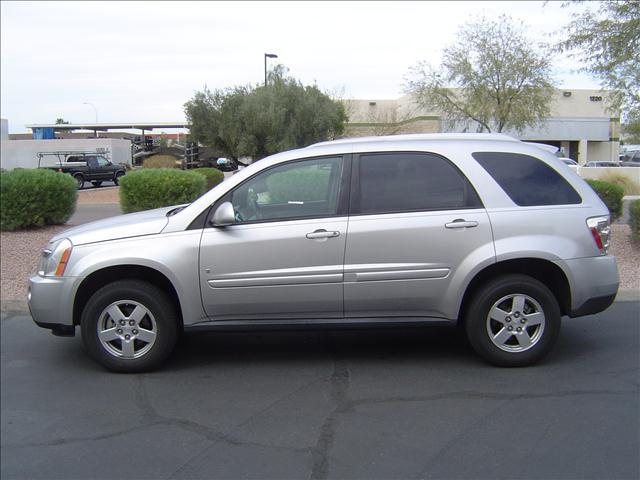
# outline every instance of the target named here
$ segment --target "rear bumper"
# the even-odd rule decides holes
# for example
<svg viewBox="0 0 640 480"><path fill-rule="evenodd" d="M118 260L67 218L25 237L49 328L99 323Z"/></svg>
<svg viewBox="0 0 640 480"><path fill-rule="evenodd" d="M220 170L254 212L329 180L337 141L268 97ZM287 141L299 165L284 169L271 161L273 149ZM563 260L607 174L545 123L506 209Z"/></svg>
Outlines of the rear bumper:
<svg viewBox="0 0 640 480"><path fill-rule="evenodd" d="M603 311L609 307L613 302L616 296L616 294L606 296L591 298L581 305L579 308L572 310L569 316L573 318L588 315L595 314Z"/></svg>
<svg viewBox="0 0 640 480"><path fill-rule="evenodd" d="M613 303L619 287L619 276L615 256L600 256L567 260L563 262L571 287L571 308L570 317L576 317L598 313L606 309Z"/></svg>

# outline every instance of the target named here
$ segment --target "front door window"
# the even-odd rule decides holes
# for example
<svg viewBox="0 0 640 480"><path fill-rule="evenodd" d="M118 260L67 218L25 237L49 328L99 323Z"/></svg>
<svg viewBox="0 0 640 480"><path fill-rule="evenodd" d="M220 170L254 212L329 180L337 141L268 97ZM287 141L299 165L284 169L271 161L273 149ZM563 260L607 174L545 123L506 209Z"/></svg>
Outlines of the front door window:
<svg viewBox="0 0 640 480"><path fill-rule="evenodd" d="M230 200L234 208L237 223L241 223L336 216L338 208L338 193L341 175L342 159L337 157L308 160L290 163L273 168L259 174L242 185L233 192Z"/></svg>

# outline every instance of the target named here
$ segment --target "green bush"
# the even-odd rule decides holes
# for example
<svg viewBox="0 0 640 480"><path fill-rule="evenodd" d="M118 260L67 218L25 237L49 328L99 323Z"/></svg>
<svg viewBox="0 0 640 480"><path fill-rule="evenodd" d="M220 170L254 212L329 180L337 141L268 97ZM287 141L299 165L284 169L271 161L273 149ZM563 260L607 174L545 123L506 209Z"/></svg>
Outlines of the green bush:
<svg viewBox="0 0 640 480"><path fill-rule="evenodd" d="M629 224L631 228L632 235L634 239L640 241L640 199L630 201L629 212Z"/></svg>
<svg viewBox="0 0 640 480"><path fill-rule="evenodd" d="M168 168L144 169L132 171L120 179L120 203L124 212L132 212L192 202L205 191L206 180L204 176L193 172Z"/></svg>
<svg viewBox="0 0 640 480"><path fill-rule="evenodd" d="M19 169L0 173L0 230L15 230L20 228L33 227L56 224L64 224L71 216L75 210L77 195L76 181L69 175L46 169Z"/></svg>
<svg viewBox="0 0 640 480"><path fill-rule="evenodd" d="M612 221L621 216L622 211L624 191L622 187L611 183L599 180L586 180L587 182L593 189L607 206L611 214L611 219Z"/></svg>
<svg viewBox="0 0 640 480"><path fill-rule="evenodd" d="M210 190L224 180L224 173L216 168L199 168L192 170L202 175L206 178L206 190Z"/></svg>
<svg viewBox="0 0 640 480"><path fill-rule="evenodd" d="M142 168L179 168L179 161L176 157L169 155L152 155L143 160Z"/></svg>
<svg viewBox="0 0 640 480"><path fill-rule="evenodd" d="M310 167L275 173L269 176L266 181L270 195L270 202L275 203L281 203L291 200L312 201L325 200L327 190L330 179L330 171L326 169L319 169L315 166L308 166Z"/></svg>

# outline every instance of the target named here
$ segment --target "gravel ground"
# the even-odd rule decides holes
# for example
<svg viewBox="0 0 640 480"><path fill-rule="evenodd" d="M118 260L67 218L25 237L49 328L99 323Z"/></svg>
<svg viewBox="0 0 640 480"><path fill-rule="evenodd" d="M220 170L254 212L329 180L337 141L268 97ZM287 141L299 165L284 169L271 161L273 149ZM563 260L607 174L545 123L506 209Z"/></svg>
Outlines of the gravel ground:
<svg viewBox="0 0 640 480"><path fill-rule="evenodd" d="M614 224L611 226L612 232L612 236L610 248L610 253L617 258L619 272L621 279L621 284L620 288L627 289L640 289L640 243L634 242L631 238L631 231L629 225L623 224Z"/></svg>
<svg viewBox="0 0 640 480"><path fill-rule="evenodd" d="M28 278L36 270L40 252L51 236L74 225L54 226L36 230L26 230L14 232L0 232L0 269L1 273L0 294L0 299L4 300L15 299L25 299ZM612 236L610 252L617 257L622 289L640 289L640 245L630 241L630 229L628 225L613 224L612 229ZM98 202L97 198L104 198L117 199L118 189L98 189L80 192L79 203L104 203L106 201Z"/></svg>

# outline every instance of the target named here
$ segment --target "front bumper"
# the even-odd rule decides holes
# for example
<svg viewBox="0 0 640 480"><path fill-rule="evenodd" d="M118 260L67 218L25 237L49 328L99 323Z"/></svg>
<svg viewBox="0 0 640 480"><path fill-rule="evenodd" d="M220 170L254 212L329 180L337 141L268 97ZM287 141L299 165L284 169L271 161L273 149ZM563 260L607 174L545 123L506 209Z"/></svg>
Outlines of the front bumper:
<svg viewBox="0 0 640 480"><path fill-rule="evenodd" d="M564 266L570 280L572 299L570 317L576 317L598 313L606 309L613 303L619 287L619 276L615 256L606 256L582 258L564 261Z"/></svg>
<svg viewBox="0 0 640 480"><path fill-rule="evenodd" d="M63 336L71 336L75 333L75 328L72 321L70 296L69 294L71 277L43 277L36 275L29 278L29 287L27 297L29 309L34 322L41 327L51 329L53 334Z"/></svg>

